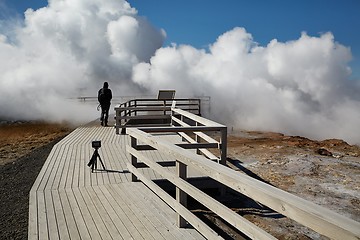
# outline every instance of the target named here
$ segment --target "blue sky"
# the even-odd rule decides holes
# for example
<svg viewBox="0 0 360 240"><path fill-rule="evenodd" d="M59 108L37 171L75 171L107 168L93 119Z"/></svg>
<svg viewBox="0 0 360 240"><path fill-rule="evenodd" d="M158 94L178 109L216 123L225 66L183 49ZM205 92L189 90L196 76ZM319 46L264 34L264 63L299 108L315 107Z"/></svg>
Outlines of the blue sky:
<svg viewBox="0 0 360 240"><path fill-rule="evenodd" d="M273 0L227 0L223 1L203 0L184 0L180 1L160 0L153 1L145 0L129 0L130 4L138 10L139 15L144 16L156 27L165 29L167 33L166 46L171 43L184 44L189 44L197 48L205 48L216 40L218 36L237 26L245 28L260 45L267 45L272 38L284 42L298 39L303 30L313 37L325 32L332 32L337 42L351 48L353 59L351 63L354 78L360 79L360 0L311 0L295 1ZM30 1L20 0L0 0L0 2L5 3L9 9L15 10L10 14L21 14L28 8L36 9L47 5L47 0L34 0Z"/></svg>

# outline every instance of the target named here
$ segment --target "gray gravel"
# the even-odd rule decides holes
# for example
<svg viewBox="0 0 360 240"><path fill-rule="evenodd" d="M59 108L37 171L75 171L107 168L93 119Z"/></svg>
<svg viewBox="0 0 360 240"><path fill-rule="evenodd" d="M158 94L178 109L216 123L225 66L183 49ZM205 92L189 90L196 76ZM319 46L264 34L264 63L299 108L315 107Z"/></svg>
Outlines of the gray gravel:
<svg viewBox="0 0 360 240"><path fill-rule="evenodd" d="M50 143L34 150L29 154L20 158L15 161L2 166L0 166L0 214L0 239L27 239L28 223L29 192L52 148L61 139L57 139Z"/></svg>

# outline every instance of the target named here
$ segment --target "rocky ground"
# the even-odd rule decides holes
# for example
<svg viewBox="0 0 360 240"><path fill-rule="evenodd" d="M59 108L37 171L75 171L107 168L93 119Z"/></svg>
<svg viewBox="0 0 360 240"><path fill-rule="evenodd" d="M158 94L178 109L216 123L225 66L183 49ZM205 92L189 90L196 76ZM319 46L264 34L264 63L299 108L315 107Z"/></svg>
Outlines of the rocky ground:
<svg viewBox="0 0 360 240"><path fill-rule="evenodd" d="M302 137L288 136L277 133L239 131L230 133L228 140L228 166L243 174L247 174L294 194L323 206L355 220L360 222L360 147L352 146L341 140L314 141ZM0 125L0 239L27 239L28 211L28 193L53 145L73 129L67 125L61 124L31 123L8 123ZM219 199L226 205L280 239L326 239L326 238L276 213L245 197L229 191L225 196ZM242 239L241 235L216 216L200 206L193 205L193 210L198 216L212 224L229 239Z"/></svg>

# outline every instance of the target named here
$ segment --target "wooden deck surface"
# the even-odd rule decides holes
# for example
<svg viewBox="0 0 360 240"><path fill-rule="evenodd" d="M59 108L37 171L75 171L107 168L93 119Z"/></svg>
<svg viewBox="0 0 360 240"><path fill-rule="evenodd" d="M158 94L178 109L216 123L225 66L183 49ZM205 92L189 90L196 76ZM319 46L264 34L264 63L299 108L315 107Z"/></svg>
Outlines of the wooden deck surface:
<svg viewBox="0 0 360 240"><path fill-rule="evenodd" d="M176 225L176 213L144 185L140 182L131 183L131 175L126 168L126 164L131 161L126 151L126 145L131 144L128 135L115 135L115 128L87 125L76 129L54 146L35 182L30 192L29 211L29 230L28 235L29 239L204 239L195 229L179 229ZM87 165L94 151L91 146L91 142L95 140L102 140L102 146L98 151L108 171L97 171L93 173ZM158 161L169 161L168 157L163 155L156 151L150 151L146 153L151 159ZM152 179L162 179L159 175L151 170L144 168L142 172ZM169 136L158 136L173 142L182 140L177 136L171 135ZM168 167L169 171L175 171L174 168ZM195 176L198 174L194 172L189 174ZM101 168L100 162L97 168Z"/></svg>

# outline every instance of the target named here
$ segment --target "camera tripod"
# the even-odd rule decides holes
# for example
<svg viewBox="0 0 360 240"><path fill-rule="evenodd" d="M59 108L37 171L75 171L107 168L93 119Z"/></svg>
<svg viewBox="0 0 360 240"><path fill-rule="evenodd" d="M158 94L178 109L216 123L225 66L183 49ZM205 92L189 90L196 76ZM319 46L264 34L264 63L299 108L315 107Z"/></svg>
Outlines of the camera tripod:
<svg viewBox="0 0 360 240"><path fill-rule="evenodd" d="M91 172L94 172L94 169L97 170L97 158L99 158L99 160L103 168L104 171L105 169L105 167L103 162L98 152L98 148L95 148L95 150L88 164L89 167L91 167Z"/></svg>

